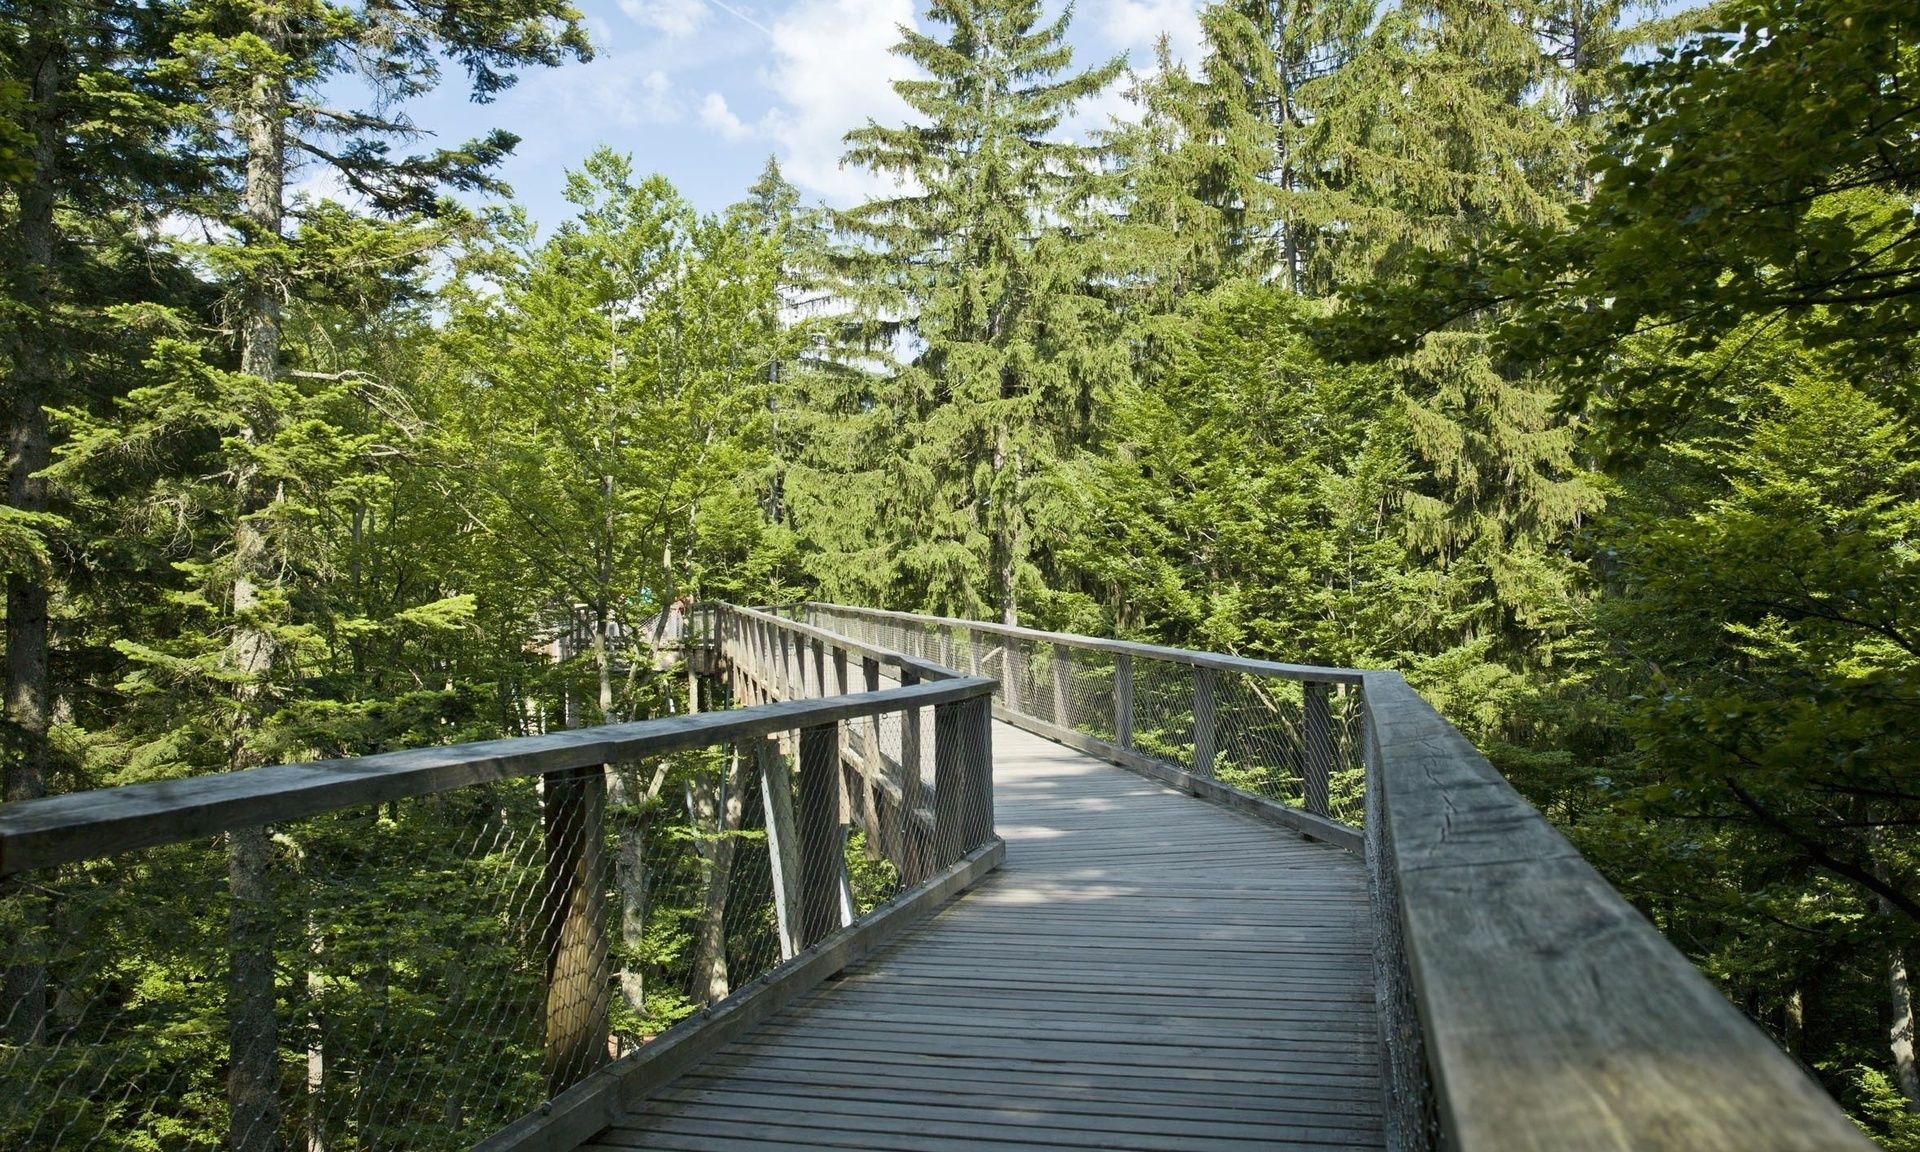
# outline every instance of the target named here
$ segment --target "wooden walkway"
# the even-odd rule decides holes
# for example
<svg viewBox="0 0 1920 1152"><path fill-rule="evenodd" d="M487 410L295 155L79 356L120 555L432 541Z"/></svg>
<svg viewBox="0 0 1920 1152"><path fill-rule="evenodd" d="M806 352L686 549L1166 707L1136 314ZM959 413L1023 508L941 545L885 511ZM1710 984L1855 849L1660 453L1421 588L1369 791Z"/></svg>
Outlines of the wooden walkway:
<svg viewBox="0 0 1920 1152"><path fill-rule="evenodd" d="M1369 912L1363 862L1336 848L1303 840L1002 724L994 725L997 821L1009 850L1002 870L928 922L694 1070L586 1147L596 1150L999 1149L1161 1150L1383 1147Z"/></svg>

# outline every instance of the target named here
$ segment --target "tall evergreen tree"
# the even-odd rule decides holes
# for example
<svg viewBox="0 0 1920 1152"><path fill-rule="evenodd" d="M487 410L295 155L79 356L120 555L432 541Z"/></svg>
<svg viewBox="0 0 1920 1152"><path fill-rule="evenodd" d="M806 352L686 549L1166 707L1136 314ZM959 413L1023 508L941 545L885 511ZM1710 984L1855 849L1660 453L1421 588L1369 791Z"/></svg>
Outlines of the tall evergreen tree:
<svg viewBox="0 0 1920 1152"><path fill-rule="evenodd" d="M169 74L196 94L189 139L196 153L228 175L198 196L167 207L209 221L233 240L206 246L200 253L230 289L225 313L241 379L256 382L225 393L226 410L212 415L230 451L225 472L233 493L229 546L199 560L209 601L226 607L204 638L223 653L204 670L228 686L226 769L262 764L264 723L273 708L276 675L293 669L298 627L285 576L300 565L283 547L299 535L278 530L299 513L272 472L293 458L279 438L307 439L312 429L302 390L286 380L283 331L288 300L342 268L334 229L289 231L289 177L310 162L324 165L377 215L431 215L444 187L488 188L488 171L515 143L500 131L462 147L412 157L393 156L391 145L420 135L398 107L436 84L443 59L457 60L469 74L476 99L486 99L512 83L514 68L589 52L577 12L562 0L522 0L481 10L465 4L363 5L314 0L210 0L183 6ZM228 1100L236 1152L269 1152L280 1141L274 972L267 904L271 844L265 828L237 831L229 838L230 928ZM360 232L355 260L376 265L404 261L420 240L410 230L387 233ZM327 98L348 75L367 83L376 97L369 111L338 107ZM181 386L205 385L219 371L184 349L169 362Z"/></svg>
<svg viewBox="0 0 1920 1152"><path fill-rule="evenodd" d="M852 263L870 310L905 349L906 359L877 396L898 430L888 461L894 475L878 510L894 559L892 598L914 606L974 614L989 604L1008 623L1017 619L1023 580L1036 583L1032 480L1085 434L1098 385L1124 365L1105 336L1107 310L1096 292L1086 239L1093 150L1054 138L1076 103L1112 84L1123 66L1118 59L1076 74L1065 38L1071 10L1043 25L1039 0L933 0L926 18L948 30L944 40L907 28L896 50L926 74L894 85L921 121L892 127L872 122L848 134L846 161L904 185L902 193L869 201L841 215L840 226L863 243Z"/></svg>
<svg viewBox="0 0 1920 1152"><path fill-rule="evenodd" d="M5 414L5 504L0 506L0 575L6 580L4 721L0 723L0 796L7 800L32 799L54 786L55 760L49 739L59 698L71 696L53 640L63 575L61 524L45 478L54 443L48 413L51 406L92 406L130 387L140 339L117 304L176 299L188 280L165 254L151 252L138 223L153 202L173 202L208 171L198 158L168 148L187 94L165 82L157 67L178 24L176 11L166 6L38 0L0 12L0 103L6 107L0 142L0 392ZM0 1027L21 1041L40 1034L46 1005L39 970L29 967L0 975Z"/></svg>

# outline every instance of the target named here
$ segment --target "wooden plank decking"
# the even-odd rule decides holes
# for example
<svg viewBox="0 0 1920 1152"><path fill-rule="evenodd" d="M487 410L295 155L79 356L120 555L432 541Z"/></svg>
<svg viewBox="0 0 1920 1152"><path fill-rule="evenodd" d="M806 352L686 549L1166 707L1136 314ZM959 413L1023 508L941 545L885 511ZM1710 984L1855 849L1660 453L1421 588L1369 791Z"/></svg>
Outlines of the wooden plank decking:
<svg viewBox="0 0 1920 1152"><path fill-rule="evenodd" d="M586 1147L596 1150L903 1149L1161 1150L1382 1147L1369 914L1364 867L1358 858L1186 796L1003 724L995 724L997 819L1009 849L1003 870L933 919L699 1067Z"/></svg>

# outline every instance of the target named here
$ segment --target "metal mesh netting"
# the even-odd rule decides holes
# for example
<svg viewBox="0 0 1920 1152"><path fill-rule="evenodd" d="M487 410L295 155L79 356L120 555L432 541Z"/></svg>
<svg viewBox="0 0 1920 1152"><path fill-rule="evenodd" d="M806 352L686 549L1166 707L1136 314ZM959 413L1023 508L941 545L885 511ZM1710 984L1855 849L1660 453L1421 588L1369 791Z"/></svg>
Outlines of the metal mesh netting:
<svg viewBox="0 0 1920 1152"><path fill-rule="evenodd" d="M1345 683L1312 682L1124 651L1045 634L1023 635L996 627L809 603L802 611L809 623L865 643L1000 681L995 700L1011 713L1152 758L1273 800L1357 826L1365 822L1365 771L1361 743L1362 699L1358 690Z"/></svg>
<svg viewBox="0 0 1920 1152"><path fill-rule="evenodd" d="M20 874L0 888L0 961L9 995L0 1005L0 1149L217 1149L221 1148L446 1149L469 1147L608 1061L737 990L933 874L991 835L991 796L977 785L990 764L986 727L959 702L743 740L659 759L475 786Z"/></svg>

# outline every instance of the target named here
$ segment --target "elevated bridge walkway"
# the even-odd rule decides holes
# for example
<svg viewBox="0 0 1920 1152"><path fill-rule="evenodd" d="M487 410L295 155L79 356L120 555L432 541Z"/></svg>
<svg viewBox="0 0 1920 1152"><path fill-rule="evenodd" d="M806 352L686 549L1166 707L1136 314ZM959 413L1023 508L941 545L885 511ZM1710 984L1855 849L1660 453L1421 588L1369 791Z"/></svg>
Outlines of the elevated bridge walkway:
<svg viewBox="0 0 1920 1152"><path fill-rule="evenodd" d="M1462 1152L1862 1152L1872 1147L1818 1085L1670 945L1396 673L1292 664L823 603L762 610L710 603L682 616L693 710L661 719L285 765L0 804L0 1148L350 1152L827 1149L1161 1150L1354 1148Z"/></svg>
<svg viewBox="0 0 1920 1152"><path fill-rule="evenodd" d="M1370 914L1364 867L1351 853L1278 830L1001 723L994 734L996 824L1008 847L1001 868L924 924L848 970L632 1111L587 1146L592 1149L783 1150L806 1148L1202 1150L1383 1147Z"/></svg>

